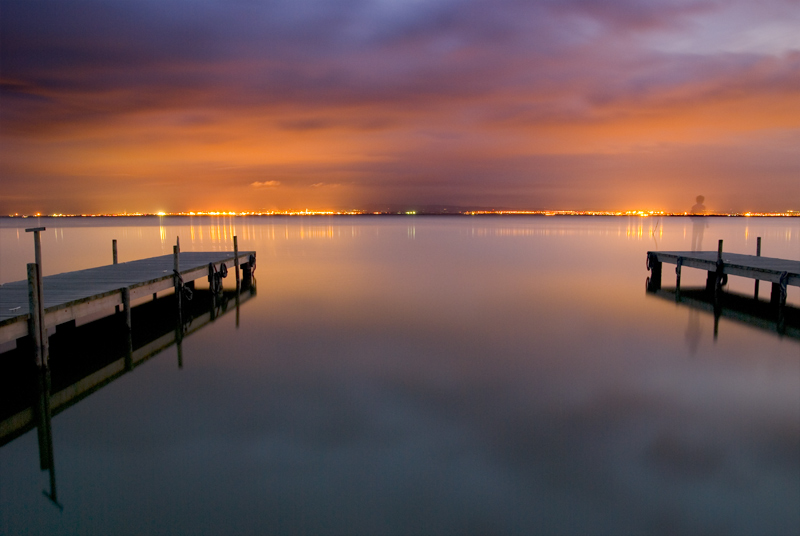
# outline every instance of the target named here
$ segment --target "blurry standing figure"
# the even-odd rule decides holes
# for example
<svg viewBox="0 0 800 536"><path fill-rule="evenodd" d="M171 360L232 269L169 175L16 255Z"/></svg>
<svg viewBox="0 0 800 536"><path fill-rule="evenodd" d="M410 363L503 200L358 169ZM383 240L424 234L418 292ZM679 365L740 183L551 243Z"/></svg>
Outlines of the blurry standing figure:
<svg viewBox="0 0 800 536"><path fill-rule="evenodd" d="M702 243L704 232L704 230L708 225L705 215L706 208L704 204L704 196L700 195L696 197L696 204L692 206L690 213L690 217L693 224L692 243L691 251L700 251L702 248Z"/></svg>

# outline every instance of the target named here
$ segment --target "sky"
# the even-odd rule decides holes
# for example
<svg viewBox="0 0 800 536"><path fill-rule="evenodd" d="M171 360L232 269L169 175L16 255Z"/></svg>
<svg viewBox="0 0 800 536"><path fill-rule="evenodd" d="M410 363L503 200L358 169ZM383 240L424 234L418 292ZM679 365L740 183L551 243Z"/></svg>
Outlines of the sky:
<svg viewBox="0 0 800 536"><path fill-rule="evenodd" d="M780 211L800 208L800 0L329 0L236 1L120 0L52 2L0 0L0 214L360 209L400 206L440 205L507 209L688 211L700 194L711 211Z"/></svg>

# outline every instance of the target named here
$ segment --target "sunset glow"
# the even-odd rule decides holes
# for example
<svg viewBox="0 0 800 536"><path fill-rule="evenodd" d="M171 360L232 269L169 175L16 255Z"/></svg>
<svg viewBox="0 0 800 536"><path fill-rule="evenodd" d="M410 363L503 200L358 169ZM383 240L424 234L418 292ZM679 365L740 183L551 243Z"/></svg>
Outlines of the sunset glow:
<svg viewBox="0 0 800 536"><path fill-rule="evenodd" d="M713 213L783 213L800 208L800 12L795 2L625 0L520 2L487 0L397 2L381 1L231 4L219 2L95 2L82 0L64 3L2 2L1 35L0 214L214 213L220 205L235 213L382 212L384 205L449 205L468 211L596 211L617 213L644 206L672 213L686 212L700 193Z"/></svg>

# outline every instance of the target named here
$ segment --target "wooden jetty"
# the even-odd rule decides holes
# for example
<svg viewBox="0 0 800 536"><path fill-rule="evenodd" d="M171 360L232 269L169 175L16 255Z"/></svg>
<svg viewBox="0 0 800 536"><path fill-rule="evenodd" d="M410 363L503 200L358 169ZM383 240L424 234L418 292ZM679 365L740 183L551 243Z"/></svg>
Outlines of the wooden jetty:
<svg viewBox="0 0 800 536"><path fill-rule="evenodd" d="M226 272L228 265L235 269L238 283L240 266L247 278L255 264L255 251L238 252L234 241L234 252L181 252L176 250L173 254L48 276L41 278L43 300L41 305L44 330L91 315L96 315L106 311L113 313L115 307L122 306L129 310L131 301L153 295L161 291L173 288L191 287L196 279L208 277L210 282L215 280L214 274ZM33 323L30 303L36 300L30 288L31 278L35 279L35 268L32 276L32 263L29 267L29 280L12 282L0 286L0 344L27 336L36 332L28 325Z"/></svg>
<svg viewBox="0 0 800 536"><path fill-rule="evenodd" d="M764 281L772 284L770 301L782 307L786 304L787 286L800 286L800 261L766 257L760 256L760 239L759 237L757 255L748 255L723 252L721 239L717 251L647 251L647 266L651 273L647 286L649 290L657 290L661 288L662 270L663 263L676 264L676 289L680 290L680 282L682 267L689 267L707 271L706 289L713 292L719 291L726 283L729 275L737 276L756 280L754 298L758 298L758 281Z"/></svg>

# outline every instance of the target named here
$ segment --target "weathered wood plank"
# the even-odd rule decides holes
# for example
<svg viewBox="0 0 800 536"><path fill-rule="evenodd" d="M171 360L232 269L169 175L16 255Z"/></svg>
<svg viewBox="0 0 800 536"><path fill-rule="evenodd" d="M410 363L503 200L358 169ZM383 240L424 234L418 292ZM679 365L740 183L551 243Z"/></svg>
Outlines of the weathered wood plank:
<svg viewBox="0 0 800 536"><path fill-rule="evenodd" d="M723 266L723 273L736 276L778 283L783 273L787 273L786 284L792 286L800 286L800 261L723 252L722 256ZM694 252L688 251L656 251L647 253L654 255L660 263L677 264L679 257L683 267L689 267L709 271L716 271L717 251Z"/></svg>
<svg viewBox="0 0 800 536"><path fill-rule="evenodd" d="M43 278L45 319L45 325L49 327L115 307L122 304L121 288L129 288L132 300L152 295L157 292L173 288L173 255L162 256L53 275ZM24 336L27 332L28 304L27 281L15 281L0 286L0 344ZM233 267L235 258L232 252L180 252L181 276L186 283L206 276L210 262L218 268L223 262ZM246 264L252 251L238 252L238 262Z"/></svg>

